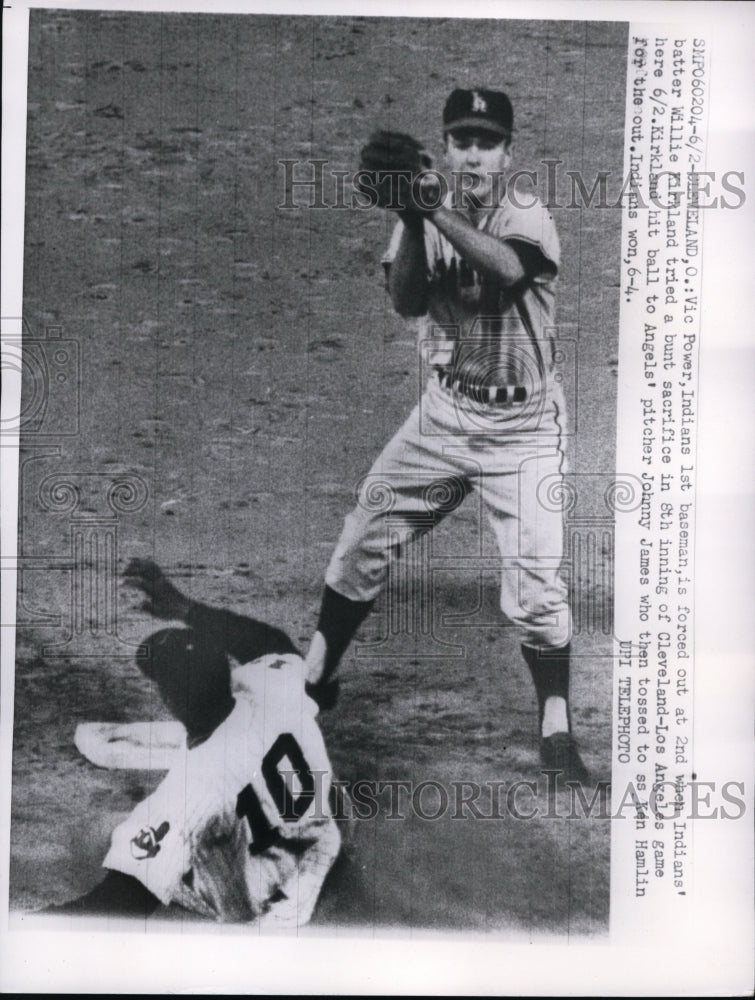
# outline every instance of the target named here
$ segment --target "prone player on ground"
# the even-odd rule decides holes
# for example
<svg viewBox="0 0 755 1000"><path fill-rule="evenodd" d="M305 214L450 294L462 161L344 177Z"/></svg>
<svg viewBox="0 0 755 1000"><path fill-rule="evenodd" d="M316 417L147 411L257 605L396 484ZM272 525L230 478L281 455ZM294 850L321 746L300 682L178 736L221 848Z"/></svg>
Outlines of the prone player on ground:
<svg viewBox="0 0 755 1000"><path fill-rule="evenodd" d="M511 161L513 110L505 93L481 89L452 91L442 113L445 151L452 181L444 200L437 172L429 171L422 146L404 133L377 132L362 152L363 188L375 205L398 212L398 220L384 262L392 305L401 316L419 318L421 350L427 350L430 374L422 399L362 481L356 507L349 513L327 570L317 630L307 657L308 679L323 708L336 701L338 662L382 588L395 547L430 529L450 511L449 497L478 489L505 564L501 575L501 608L520 631L523 656L531 672L538 697L542 764L580 781L588 777L572 735L568 703L571 628L566 586L559 572L563 541L561 511L534 501L542 483L559 484L566 464L562 444L565 406L552 361L556 279L559 268L559 243L552 217L536 198L519 205L506 189L505 180ZM370 501L369 489L373 477L392 495L383 507ZM389 192L380 179L392 176L402 182Z"/></svg>
<svg viewBox="0 0 755 1000"><path fill-rule="evenodd" d="M115 829L103 867L108 870L104 880L87 895L47 912L147 916L161 904L175 903L212 920L245 922L261 918L264 926L295 927L308 923L322 884L340 848L340 834L330 809L330 763L316 719L317 706L304 692L304 664L288 635L273 626L191 600L173 586L154 563L133 559L125 571L126 580L147 595L143 607L160 618L185 622L186 628L166 628L149 637L136 664L155 682L166 705L186 729L186 748L156 790ZM240 665L231 671L229 656Z"/></svg>

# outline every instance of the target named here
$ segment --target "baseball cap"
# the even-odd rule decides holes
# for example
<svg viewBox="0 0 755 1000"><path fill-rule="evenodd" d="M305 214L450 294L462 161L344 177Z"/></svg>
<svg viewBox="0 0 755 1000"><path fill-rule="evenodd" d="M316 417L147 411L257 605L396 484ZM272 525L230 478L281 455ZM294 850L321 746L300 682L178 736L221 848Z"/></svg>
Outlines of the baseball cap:
<svg viewBox="0 0 755 1000"><path fill-rule="evenodd" d="M461 128L480 128L510 139L513 129L513 110L511 102L506 93L479 88L468 90L456 88L450 95L443 110L443 119L444 133Z"/></svg>
<svg viewBox="0 0 755 1000"><path fill-rule="evenodd" d="M140 647L136 662L141 671L157 685L163 700L174 716L190 728L201 728L202 723L223 700L230 696L230 664L221 643L213 636L198 632L191 628L166 628L151 635Z"/></svg>

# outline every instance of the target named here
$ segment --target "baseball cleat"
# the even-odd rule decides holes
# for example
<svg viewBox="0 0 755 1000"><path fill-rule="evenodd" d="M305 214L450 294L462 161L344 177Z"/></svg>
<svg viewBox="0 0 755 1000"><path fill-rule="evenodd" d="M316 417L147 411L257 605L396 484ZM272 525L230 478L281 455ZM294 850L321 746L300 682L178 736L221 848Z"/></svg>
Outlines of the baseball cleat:
<svg viewBox="0 0 755 1000"><path fill-rule="evenodd" d="M310 698L315 701L321 711L332 709L335 705L337 701L340 687L340 683L337 679L332 681L313 683L305 682L305 691Z"/></svg>
<svg viewBox="0 0 755 1000"><path fill-rule="evenodd" d="M544 770L556 771L561 773L564 781L586 782L589 777L589 773L580 756L574 737L569 732L559 732L550 736L542 738L540 746L540 759Z"/></svg>

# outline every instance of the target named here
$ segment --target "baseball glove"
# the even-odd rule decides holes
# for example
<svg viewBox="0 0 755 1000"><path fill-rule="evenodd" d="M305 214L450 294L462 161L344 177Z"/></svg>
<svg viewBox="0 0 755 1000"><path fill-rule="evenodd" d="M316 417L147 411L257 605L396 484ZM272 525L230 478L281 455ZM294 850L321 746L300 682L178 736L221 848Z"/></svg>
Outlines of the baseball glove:
<svg viewBox="0 0 755 1000"><path fill-rule="evenodd" d="M356 176L355 185L358 191L369 199L367 207L379 207L397 211L421 211L427 207L417 201L417 181L421 174L432 167L432 161L428 153L418 141L406 133L387 130L380 130L373 133L361 151L359 171Z"/></svg>

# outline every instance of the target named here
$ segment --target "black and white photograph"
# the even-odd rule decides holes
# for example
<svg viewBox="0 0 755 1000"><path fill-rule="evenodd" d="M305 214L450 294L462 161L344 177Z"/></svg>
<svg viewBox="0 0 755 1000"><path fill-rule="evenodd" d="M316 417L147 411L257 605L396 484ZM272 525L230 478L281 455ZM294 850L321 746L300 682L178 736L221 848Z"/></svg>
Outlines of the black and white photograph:
<svg viewBox="0 0 755 1000"><path fill-rule="evenodd" d="M726 836L748 823L750 766L707 773L694 753L695 704L707 681L694 671L696 438L702 404L696 367L703 339L700 190L724 209L745 209L748 181L738 161L717 166L704 190L695 175L706 165L711 42L693 33L645 37L625 18L541 16L538 9L393 15L181 5L73 5L28 9L22 182L17 199L20 307L3 300L3 375L20 387L17 411L2 413L3 464L15 471L13 498L4 486L3 609L3 737L7 792L6 945L36 935L65 951L67 939L107 949L109 937L222 949L252 940L259 956L374 944L535 948L537 967L562 949L603 954L635 920L650 934L676 913L690 927L696 881L691 862L704 778ZM385 992L510 992L501 967L484 980L461 963L441 987L432 976ZM251 968L182 987L282 993L301 982ZM380 980L344 976L329 991L372 992ZM555 988L534 969L529 993Z"/></svg>

